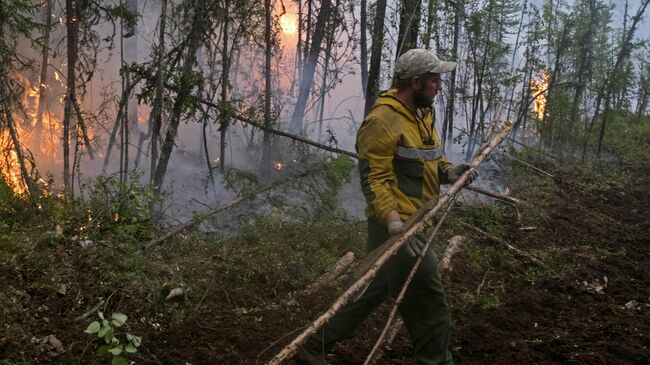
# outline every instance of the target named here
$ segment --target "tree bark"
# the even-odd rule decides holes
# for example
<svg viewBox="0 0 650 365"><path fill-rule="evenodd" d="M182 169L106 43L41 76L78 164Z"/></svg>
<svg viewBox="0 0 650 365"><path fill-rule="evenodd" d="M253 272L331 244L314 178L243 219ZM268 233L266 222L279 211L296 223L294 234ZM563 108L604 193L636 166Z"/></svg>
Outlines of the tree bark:
<svg viewBox="0 0 650 365"><path fill-rule="evenodd" d="M37 110L37 118L35 129L35 143L40 150L41 144L43 129L43 116L45 108L45 94L47 83L47 73L49 58L49 45L50 41L53 0L46 0L46 9L45 14L43 35L42 58L38 89L39 87L39 94Z"/></svg>
<svg viewBox="0 0 650 365"><path fill-rule="evenodd" d="M161 9L157 55L155 82L154 101L150 117L150 122L152 126L151 147L151 157L150 164L149 183L153 185L158 158L158 141L160 137L160 132L162 124L163 98L164 78L163 76L165 65L164 66L165 35L167 0L162 0Z"/></svg>
<svg viewBox="0 0 650 365"><path fill-rule="evenodd" d="M416 47L417 47L418 32L421 15L421 0L401 0L400 19L398 38L398 47L395 58L396 59L405 52Z"/></svg>
<svg viewBox="0 0 650 365"><path fill-rule="evenodd" d="M368 60L367 53L368 49L367 40L367 0L361 0L360 7L360 60L361 78L361 82L362 92L365 99L367 97L368 73Z"/></svg>
<svg viewBox="0 0 650 365"><path fill-rule="evenodd" d="M331 15L332 9L331 0L322 0L320 12L317 17L313 36L305 66L302 73L301 82L299 89L299 93L291 119L290 130L294 132L301 132L303 127L303 120L307 102L313 82L315 71L320 53L322 41L324 37L326 25Z"/></svg>
<svg viewBox="0 0 650 365"><path fill-rule="evenodd" d="M270 0L265 0L265 79L264 112L264 125L266 128L270 128L272 123L271 116L271 95L272 85L271 54L272 50L271 35L271 9ZM271 135L268 131L264 131L262 151L262 156L260 170L262 176L269 176L271 165ZM299 33L299 40L300 38L300 31ZM301 83L299 80L299 86Z"/></svg>
<svg viewBox="0 0 650 365"><path fill-rule="evenodd" d="M173 106L170 121L157 164L154 177L154 188L157 195L161 193L168 163L174 146L182 113L183 107L190 95L193 84L192 78L193 74L192 69L196 61L196 53L202 41L203 31L207 25L207 19L203 2L197 1L192 8L195 9L191 21L191 29L188 39L188 43L182 67L180 84L176 100Z"/></svg>
<svg viewBox="0 0 650 365"><path fill-rule="evenodd" d="M73 0L66 0L67 58L67 79L63 126L63 147L64 169L63 175L65 195L71 196L73 192L70 189L71 185L70 150L70 140L71 132L74 128L70 127L73 114L73 104L76 97L76 78L75 67L77 62L78 52L79 9L79 4Z"/></svg>
<svg viewBox="0 0 650 365"><path fill-rule="evenodd" d="M222 64L221 87L221 102L223 107L219 115L220 125L220 170L222 174L225 172L225 155L227 131L230 121L230 117L224 108L226 108L227 99L228 95L229 71L228 36L229 18L229 8L230 0L224 0L224 16L223 29Z"/></svg>
<svg viewBox="0 0 650 365"><path fill-rule="evenodd" d="M378 93L380 77L382 51L384 40L384 26L387 1L385 0L378 0L376 6L376 10L373 28L372 39L370 65L366 93L364 115L367 115L370 111Z"/></svg>
<svg viewBox="0 0 650 365"><path fill-rule="evenodd" d="M629 58L633 48L632 39L648 5L650 0L644 0L639 7L638 11L633 18L630 28L624 35L621 47L617 55L616 61L609 78L607 85L611 87L612 83L624 61ZM612 92L610 88L607 92L604 105L602 121L601 123L597 151L597 157L600 157L605 134L606 124L608 120L608 114Z"/></svg>

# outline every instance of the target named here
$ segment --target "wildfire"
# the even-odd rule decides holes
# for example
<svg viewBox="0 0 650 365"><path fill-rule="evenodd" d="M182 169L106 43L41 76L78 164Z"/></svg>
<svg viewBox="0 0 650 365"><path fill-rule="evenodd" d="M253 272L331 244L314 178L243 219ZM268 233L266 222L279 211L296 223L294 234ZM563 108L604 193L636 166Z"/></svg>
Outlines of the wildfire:
<svg viewBox="0 0 650 365"><path fill-rule="evenodd" d="M278 161L274 161L273 163L273 167L277 170L279 171L285 168L286 166L286 164Z"/></svg>
<svg viewBox="0 0 650 365"><path fill-rule="evenodd" d="M7 152L0 163L0 169L7 183L17 195L23 194L26 190L26 187L22 179L18 157L11 141L10 143L11 138L8 132L4 132L0 137L1 146L7 146L5 148Z"/></svg>
<svg viewBox="0 0 650 365"><path fill-rule="evenodd" d="M298 16L294 13L285 13L280 16L279 22L283 33L287 35L292 36L296 35L298 30Z"/></svg>
<svg viewBox="0 0 650 365"><path fill-rule="evenodd" d="M532 94L534 98L533 103L534 112L537 117L537 119L542 120L545 112L547 101L545 93L547 91L550 78L550 76L548 72L542 69L540 70L540 74L539 78L532 79L530 83L530 89Z"/></svg>

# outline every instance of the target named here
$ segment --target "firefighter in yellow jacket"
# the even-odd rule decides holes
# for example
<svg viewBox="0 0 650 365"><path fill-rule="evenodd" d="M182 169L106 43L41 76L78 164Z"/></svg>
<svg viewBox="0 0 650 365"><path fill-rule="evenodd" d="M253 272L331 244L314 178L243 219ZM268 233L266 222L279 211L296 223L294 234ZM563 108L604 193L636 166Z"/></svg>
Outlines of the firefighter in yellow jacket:
<svg viewBox="0 0 650 365"><path fill-rule="evenodd" d="M427 201L438 197L441 183L453 183L470 167L465 164L455 166L444 157L440 140L434 127L435 112L431 103L441 88L441 74L452 71L457 63L441 61L435 54L423 49L412 49L400 56L396 63L394 88L380 95L358 131L356 147L360 157L359 166L362 189L367 201L366 215L368 219L368 253L394 235L402 233L404 221ZM422 252L424 241L417 235L387 262L361 297L345 306L299 350L298 357L305 364L325 364L325 352L335 342L351 335L367 316L390 295L394 298L399 292L417 256L422 255L423 261L408 289L399 310L413 343L414 354L418 364L454 364L448 349L451 317L437 267L437 260L432 251ZM473 171L469 183L477 176Z"/></svg>

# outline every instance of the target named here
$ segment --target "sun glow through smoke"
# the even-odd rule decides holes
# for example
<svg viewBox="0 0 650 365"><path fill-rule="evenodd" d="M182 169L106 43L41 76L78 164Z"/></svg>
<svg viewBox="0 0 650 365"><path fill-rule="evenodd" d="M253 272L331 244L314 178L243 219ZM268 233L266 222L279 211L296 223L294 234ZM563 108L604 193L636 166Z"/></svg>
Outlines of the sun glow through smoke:
<svg viewBox="0 0 650 365"><path fill-rule="evenodd" d="M292 36L297 34L298 28L298 19L296 13L285 13L281 15L279 20L282 31L284 34Z"/></svg>

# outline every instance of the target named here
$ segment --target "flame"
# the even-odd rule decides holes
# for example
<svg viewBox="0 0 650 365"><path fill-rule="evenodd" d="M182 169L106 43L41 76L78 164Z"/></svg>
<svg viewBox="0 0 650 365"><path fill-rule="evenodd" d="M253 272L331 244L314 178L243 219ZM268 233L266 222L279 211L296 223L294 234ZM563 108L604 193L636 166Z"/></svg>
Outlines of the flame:
<svg viewBox="0 0 650 365"><path fill-rule="evenodd" d="M33 83L26 77L17 74L16 81L22 85L25 91L22 96L21 104L25 113L19 112L14 113L14 126L23 151L32 151L40 162L61 164L61 145L62 123L55 115L50 112L50 107L60 107L60 105L50 105L44 99L44 108L42 112L42 124L38 126L38 110L41 87L50 92L52 86L45 84L39 85L37 81ZM8 131L3 131L0 135L0 147L1 151L0 164L0 171L9 185L17 195L27 192L23 179L17 154L10 135ZM60 87L64 87L59 74L55 71L55 78ZM47 190L50 184L43 184L39 179L38 183ZM88 128L89 139L93 135L92 131Z"/></svg>
<svg viewBox="0 0 650 365"><path fill-rule="evenodd" d="M540 77L530 80L530 89L532 94L534 98L533 103L534 112L538 120L542 120L544 116L547 102L547 99L545 93L547 91L550 78L549 73L545 70L541 69L540 72Z"/></svg>
<svg viewBox="0 0 650 365"><path fill-rule="evenodd" d="M292 36L296 35L298 30L298 16L294 13L285 13L280 16L279 20L281 28L283 33L287 35Z"/></svg>
<svg viewBox="0 0 650 365"><path fill-rule="evenodd" d="M273 167L277 170L279 171L285 168L286 166L286 164L278 161L274 161L273 163Z"/></svg>
<svg viewBox="0 0 650 365"><path fill-rule="evenodd" d="M22 178L18 156L14 148L9 132L5 131L0 136L0 143L7 152L0 163L0 170L10 188L18 195L20 195L26 192L26 187Z"/></svg>

